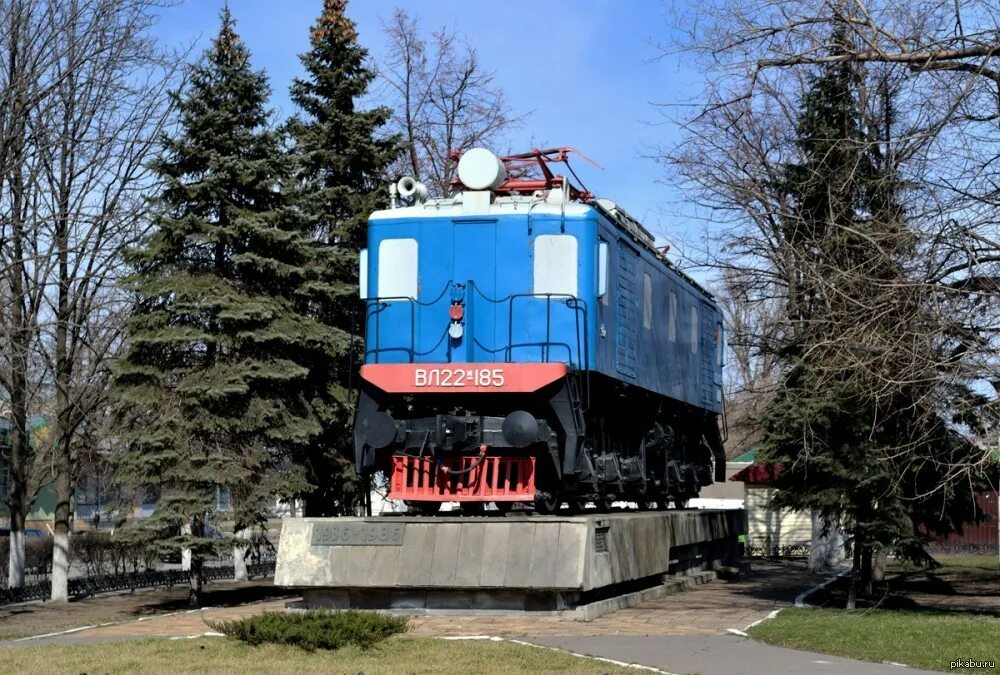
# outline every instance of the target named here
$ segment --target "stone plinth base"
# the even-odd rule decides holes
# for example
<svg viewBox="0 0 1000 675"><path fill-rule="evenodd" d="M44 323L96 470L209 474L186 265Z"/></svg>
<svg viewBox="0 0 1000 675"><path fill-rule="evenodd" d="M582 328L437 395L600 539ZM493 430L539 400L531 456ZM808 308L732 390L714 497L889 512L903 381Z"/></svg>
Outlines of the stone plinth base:
<svg viewBox="0 0 1000 675"><path fill-rule="evenodd" d="M319 518L288 519L284 520L275 576L276 585L302 589L306 608L364 608L406 611L501 612L570 612L578 618L593 618L593 612L582 608L607 607L606 612L621 607L624 598L649 599L713 575L697 574L737 558L737 537L745 531L743 511L666 511L568 516Z"/></svg>

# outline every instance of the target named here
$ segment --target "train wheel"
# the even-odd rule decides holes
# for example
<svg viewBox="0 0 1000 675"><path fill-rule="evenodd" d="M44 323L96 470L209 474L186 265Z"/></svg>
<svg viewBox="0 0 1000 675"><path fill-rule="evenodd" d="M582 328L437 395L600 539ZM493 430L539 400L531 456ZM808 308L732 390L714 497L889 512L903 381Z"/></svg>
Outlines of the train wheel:
<svg viewBox="0 0 1000 675"><path fill-rule="evenodd" d="M689 498L677 498L673 500L673 508L679 510L688 508L689 502Z"/></svg>
<svg viewBox="0 0 1000 675"><path fill-rule="evenodd" d="M421 515L430 516L439 512L443 503L439 502L431 501L405 501L408 511L416 515Z"/></svg>
<svg viewBox="0 0 1000 675"><path fill-rule="evenodd" d="M459 507L461 515L483 515L485 508L485 504L482 502L460 502Z"/></svg>
<svg viewBox="0 0 1000 675"><path fill-rule="evenodd" d="M497 511L504 515L510 513L513 509L515 505L515 502L503 501L494 502Z"/></svg>
<svg viewBox="0 0 1000 675"><path fill-rule="evenodd" d="M571 514L581 514L586 512L590 500L584 497L573 497L567 501Z"/></svg>
<svg viewBox="0 0 1000 675"><path fill-rule="evenodd" d="M557 512L562 503L561 495L557 494L550 494L546 499L536 499L534 502L536 512L543 515L552 514Z"/></svg>
<svg viewBox="0 0 1000 675"><path fill-rule="evenodd" d="M649 511L653 511L660 510L662 502L660 500L647 498L639 500L638 505L641 510Z"/></svg>
<svg viewBox="0 0 1000 675"><path fill-rule="evenodd" d="M606 513L610 512L612 505L612 498L606 495L602 495L595 499L594 502L597 512L602 513Z"/></svg>

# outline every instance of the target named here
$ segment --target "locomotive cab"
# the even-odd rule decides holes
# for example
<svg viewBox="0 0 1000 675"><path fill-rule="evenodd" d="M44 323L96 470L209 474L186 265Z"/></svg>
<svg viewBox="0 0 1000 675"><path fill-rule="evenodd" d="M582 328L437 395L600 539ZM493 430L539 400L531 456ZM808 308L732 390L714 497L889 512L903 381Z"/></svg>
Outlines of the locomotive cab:
<svg viewBox="0 0 1000 675"><path fill-rule="evenodd" d="M390 193L410 203L374 213L369 219L368 248L361 253L360 287L365 303L365 355L355 428L356 461L359 472L383 471L390 479L390 495L424 512L433 511L444 501L458 501L465 511L476 511L490 501L503 511L520 502L550 513L566 501L576 510L591 502L601 509L620 498L649 507L684 504L715 476L720 480L724 462L717 419L721 409L721 316L712 297L668 263L641 225L613 203L597 199L551 172L548 164L566 160L568 149L537 151L500 159L482 148L461 156L454 194L430 201L421 185L404 177ZM542 177L524 177L533 167Z"/></svg>

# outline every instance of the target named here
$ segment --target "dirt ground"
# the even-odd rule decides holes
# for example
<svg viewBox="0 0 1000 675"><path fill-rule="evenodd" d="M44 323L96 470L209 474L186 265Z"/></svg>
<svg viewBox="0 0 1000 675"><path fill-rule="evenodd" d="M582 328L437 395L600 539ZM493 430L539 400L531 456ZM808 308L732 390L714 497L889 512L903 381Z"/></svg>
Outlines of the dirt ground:
<svg viewBox="0 0 1000 675"><path fill-rule="evenodd" d="M112 622L126 621L187 610L187 587L176 586L171 589L163 588L135 592L131 594L107 594L73 601L66 604L41 603L35 602L0 607L0 639L8 639ZM219 581L206 584L203 596L203 605L207 607L229 607L290 597L287 590L274 587L270 579L239 583Z"/></svg>
<svg viewBox="0 0 1000 675"><path fill-rule="evenodd" d="M742 629L779 607L788 607L797 594L815 585L820 579L808 573L800 562L760 561L738 583L718 580L585 622L550 616L536 617L523 615L417 616L410 620L410 634L418 636L448 636L493 635L530 638L546 636L666 636L725 635L729 628ZM125 623L80 630L69 634L30 640L30 644L84 644L97 641L162 637L189 637L211 631L209 623L270 611L283 611L287 599L279 597L282 591L261 583L248 585L217 585L206 595L205 605L213 608L197 612L186 611L183 589L127 596L107 596L60 607L51 605L27 605L17 609L23 611L0 620L16 625L18 635L36 635L98 623L121 620ZM0 636L0 647L20 646L28 643L3 642ZM128 621L142 616L147 620Z"/></svg>
<svg viewBox="0 0 1000 675"><path fill-rule="evenodd" d="M886 583L875 586L873 597L874 604L883 609L918 611L922 610L990 615L1000 617L1000 568L995 555L953 555L941 554L934 556L942 567L930 569L917 569L902 563L891 562L887 571ZM809 603L820 606L843 607L845 603L850 583L845 577L823 591L810 597ZM859 607L872 606L871 602L860 602Z"/></svg>
<svg viewBox="0 0 1000 675"><path fill-rule="evenodd" d="M498 616L421 616L411 619L411 633L432 636L482 634L512 636L579 635L721 635L731 628L742 629L777 608L791 606L794 597L823 579L807 572L802 562L758 560L739 582L714 581L693 589L612 613L590 622L574 622L552 617ZM91 598L62 605L35 603L0 608L0 640L147 617L151 620L93 629L72 634L75 641L200 634L206 630L205 618L224 619L267 611L281 611L286 601L297 597L271 585L270 579L247 583L215 582L206 587L203 606L215 608L206 612L187 614L187 593L184 587ZM881 607L888 609L915 609L1000 615L1000 574L993 559L964 557L942 558L943 567L933 570L917 570L894 564L887 587L877 596ZM847 585L841 584L810 597L810 603L833 606L843 601Z"/></svg>

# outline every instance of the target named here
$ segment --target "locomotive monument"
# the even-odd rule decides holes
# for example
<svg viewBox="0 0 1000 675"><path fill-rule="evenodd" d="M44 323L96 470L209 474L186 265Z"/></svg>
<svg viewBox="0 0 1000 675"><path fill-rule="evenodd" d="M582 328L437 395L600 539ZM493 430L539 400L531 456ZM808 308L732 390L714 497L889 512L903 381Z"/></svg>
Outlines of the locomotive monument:
<svg viewBox="0 0 1000 675"><path fill-rule="evenodd" d="M711 295L667 260L645 228L615 203L599 198L552 171L552 164L567 163L571 147L538 151L501 158L480 147L458 156L458 176L449 197L428 200L426 188L408 177L391 187L392 207L370 216L367 249L361 252L360 289L365 302L365 350L354 435L357 471L388 477L390 498L405 501L411 513L431 516L446 502L459 503L458 518L306 519L285 522L275 583L312 588L306 602L339 606L381 602L428 607L440 602L440 593L494 589L520 607L547 588L545 606L565 608L627 584L665 574L683 558L695 561L724 555L742 523L737 513L680 511L703 486L724 478L725 460L719 426L723 348L721 312ZM606 515L614 501L636 502L638 512ZM518 507L533 516L482 518L488 504L503 515ZM503 604L493 592L486 605Z"/></svg>

